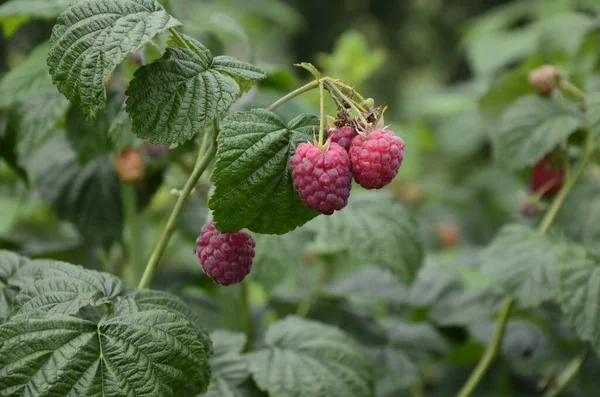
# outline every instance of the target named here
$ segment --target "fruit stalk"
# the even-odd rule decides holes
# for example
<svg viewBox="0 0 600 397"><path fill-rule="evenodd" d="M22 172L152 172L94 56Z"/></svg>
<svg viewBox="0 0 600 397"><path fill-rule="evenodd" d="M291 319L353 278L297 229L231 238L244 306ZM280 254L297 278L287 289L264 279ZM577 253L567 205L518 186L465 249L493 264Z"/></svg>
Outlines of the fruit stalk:
<svg viewBox="0 0 600 397"><path fill-rule="evenodd" d="M185 204L191 192L196 185L199 179L215 156L217 149L216 145L210 143L210 134L206 131L200 148L198 157L193 171L186 182L182 191L178 198L160 238L153 251L138 286L139 289L147 288L149 285L161 258L175 229L177 220L184 210ZM219 130L218 122L216 119L213 123L213 134L216 136Z"/></svg>
<svg viewBox="0 0 600 397"><path fill-rule="evenodd" d="M307 84L289 93L283 97L278 100L265 109L272 111L286 102L306 92L318 87L323 79L318 80L314 80Z"/></svg>
<svg viewBox="0 0 600 397"><path fill-rule="evenodd" d="M254 337L254 330L249 297L248 282L243 280L240 284L240 291L241 297L242 309L244 320L244 330L246 338L246 343L244 347L244 353L252 350L253 341Z"/></svg>
<svg viewBox="0 0 600 397"><path fill-rule="evenodd" d="M324 94L324 87L323 80L319 79L320 108L319 133L318 144L320 149L323 150L323 138L325 125L325 121L326 113L325 115Z"/></svg>

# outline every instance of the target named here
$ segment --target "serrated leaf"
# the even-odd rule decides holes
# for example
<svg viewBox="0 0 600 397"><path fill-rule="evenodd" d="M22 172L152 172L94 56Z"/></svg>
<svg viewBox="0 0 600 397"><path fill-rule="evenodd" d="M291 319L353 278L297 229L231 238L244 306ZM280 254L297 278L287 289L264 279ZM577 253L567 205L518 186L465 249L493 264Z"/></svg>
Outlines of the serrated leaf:
<svg viewBox="0 0 600 397"><path fill-rule="evenodd" d="M140 138L148 138L150 142L160 144L181 142L189 139L201 129L210 125L226 111L241 94L240 86L235 79L250 80L260 80L266 75L256 67L227 56L214 57L208 49L199 42L183 35L185 46L178 42L178 47L168 48L161 59L138 69L127 91L127 111L132 117L133 132Z"/></svg>
<svg viewBox="0 0 600 397"><path fill-rule="evenodd" d="M215 331L211 333L215 355L210 359L210 363L213 375L207 392L201 396L212 397L244 397L246 394L238 388L249 379L250 373L244 357L241 353L246 341L245 335L240 333L235 333L228 331Z"/></svg>
<svg viewBox="0 0 600 397"><path fill-rule="evenodd" d="M352 195L348 205L343 211L337 212L330 216L317 218L307 226L316 232L315 239L328 246L343 246L352 255L355 260L389 269L404 283L411 283L423 263L423 244L415 218L401 203L393 199L391 195L381 192L374 193L359 192Z"/></svg>
<svg viewBox="0 0 600 397"><path fill-rule="evenodd" d="M14 315L29 314L39 312L44 312L69 315L75 314L82 308L88 306L100 306L121 294L124 288L123 283L117 278L107 273L96 272L62 262L50 261L31 261L20 268L11 284L19 286L19 293L14 300L19 309Z"/></svg>
<svg viewBox="0 0 600 397"><path fill-rule="evenodd" d="M4 322L8 317L11 311L12 301L17 291L9 291L10 286L9 283L14 276L21 267L28 263L27 259L9 251L0 250L0 324Z"/></svg>
<svg viewBox="0 0 600 397"><path fill-rule="evenodd" d="M99 323L64 315L47 315L35 317L19 317L0 326L0 379L0 393L4 395L24 396L28 395L132 397L141 395L158 397L187 395L205 390L206 382L199 371L207 365L206 347L200 341L195 330L185 318L164 310L155 310L132 312L118 309L119 315L105 315Z"/></svg>
<svg viewBox="0 0 600 397"><path fill-rule="evenodd" d="M523 225L512 224L503 227L489 247L482 253L482 272L500 283L507 292L517 298L521 307L535 307L546 301L557 297L559 282L558 260L561 253L562 246L544 235Z"/></svg>
<svg viewBox="0 0 600 397"><path fill-rule="evenodd" d="M384 303L399 305L407 302L408 296L408 291L406 287L398 282L396 278L389 270L374 266L361 266L358 270L334 282L328 289L330 293L340 297L345 297L350 300L361 304L376 305Z"/></svg>
<svg viewBox="0 0 600 397"><path fill-rule="evenodd" d="M120 197L120 184L113 168L112 161L106 156L97 158L84 166L80 165L75 153L66 140L65 133L54 134L36 153L32 167L34 175L34 183L43 199L55 209L63 218L72 222L87 240L88 244L93 245L110 243L119 237L122 231L123 219L122 207Z"/></svg>
<svg viewBox="0 0 600 397"><path fill-rule="evenodd" d="M588 127L590 131L596 138L599 143L600 141L600 92L591 92L587 98L586 103L586 120Z"/></svg>
<svg viewBox="0 0 600 397"><path fill-rule="evenodd" d="M318 128L318 117L306 115L299 116L286 125L275 113L262 109L257 109L246 112L238 112L227 117L224 121L218 139L217 161L211 179L217 187L208 204L211 210L218 229L225 233L246 228L257 233L270 234L285 234L318 215L317 212L304 206L293 186L289 161L299 143L312 139L313 130Z"/></svg>
<svg viewBox="0 0 600 397"><path fill-rule="evenodd" d="M495 290L478 290L456 291L450 294L443 299L438 301L432 308L429 313L430 318L436 323L443 326L465 326L475 321L479 321L488 319L498 311L502 303L504 297L500 292Z"/></svg>
<svg viewBox="0 0 600 397"><path fill-rule="evenodd" d="M319 323L294 317L289 317L269 327L265 336L265 348L249 355L248 361L252 375L260 388L273 396L324 397L338 396L351 397L364 397L373 396L372 372L369 363L353 340L336 328L323 325Z"/></svg>
<svg viewBox="0 0 600 397"><path fill-rule="evenodd" d="M575 330L581 339L592 342L597 352L600 350L600 264L597 259L587 254L585 248L573 247L566 251L561 259L560 270L560 289L563 312L567 315Z"/></svg>
<svg viewBox="0 0 600 397"><path fill-rule="evenodd" d="M55 18L68 7L72 0L10 0L0 6L0 25L3 25L4 34L9 37L24 23L32 19L51 19Z"/></svg>
<svg viewBox="0 0 600 397"><path fill-rule="evenodd" d="M513 104L503 115L500 123L500 127L492 136L496 161L509 169L516 170L531 166L564 142L572 133L582 126L582 117L571 112L552 100L538 97L524 97Z"/></svg>
<svg viewBox="0 0 600 397"><path fill-rule="evenodd" d="M52 85L52 81L45 62L49 48L48 41L37 46L23 63L10 71L0 80L0 108L8 107L22 100L57 91Z"/></svg>
<svg viewBox="0 0 600 397"><path fill-rule="evenodd" d="M461 290L461 285L455 272L451 269L432 262L427 262L420 270L411 286L409 297L409 301L412 306L423 308L432 306L442 301L455 292Z"/></svg>
<svg viewBox="0 0 600 397"><path fill-rule="evenodd" d="M54 84L72 102L82 107L88 120L94 119L97 113L106 106L106 98L105 86L113 71L128 55L138 50L158 34L166 30L180 25L180 22L170 16L156 0L82 0L74 3L58 17L52 33L47 61Z"/></svg>

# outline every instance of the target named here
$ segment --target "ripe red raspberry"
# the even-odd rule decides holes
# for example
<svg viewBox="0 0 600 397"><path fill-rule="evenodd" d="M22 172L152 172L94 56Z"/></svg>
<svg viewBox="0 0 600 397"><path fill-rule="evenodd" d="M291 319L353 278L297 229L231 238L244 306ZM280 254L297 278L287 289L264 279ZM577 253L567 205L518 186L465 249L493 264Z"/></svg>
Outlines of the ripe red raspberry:
<svg viewBox="0 0 600 397"><path fill-rule="evenodd" d="M327 152L323 153L321 149L309 143L303 143L298 146L295 153L290 160L290 164L294 186L305 205L327 215L331 215L334 211L343 209L347 204L352 183L349 155L345 149L337 143L330 142Z"/></svg>
<svg viewBox="0 0 600 397"><path fill-rule="evenodd" d="M369 133L366 139L360 135L354 138L349 152L352 165L352 172L355 180L363 187L367 189L378 189L383 187L390 183L397 174L404 158L405 144L403 140L392 132L387 130L378 129Z"/></svg>
<svg viewBox="0 0 600 397"><path fill-rule="evenodd" d="M542 159L534 166L531 177L531 189L533 193L542 193L542 197L550 198L557 194L562 186L564 179L565 173L563 168L555 166L552 160L552 156L548 155Z"/></svg>
<svg viewBox="0 0 600 397"><path fill-rule="evenodd" d="M343 147L347 151L349 150L353 140L357 135L356 131L353 127L349 126L344 126L340 128L332 128L327 131L327 137L332 139L330 141L337 143Z"/></svg>
<svg viewBox="0 0 600 397"><path fill-rule="evenodd" d="M114 163L114 169L121 180L125 182L136 182L141 180L144 176L146 167L145 164L144 157L141 151L136 149L126 149L116 159Z"/></svg>
<svg viewBox="0 0 600 397"><path fill-rule="evenodd" d="M199 259L203 270L214 282L226 286L241 282L251 270L253 259L255 255L255 241L247 232L241 231L229 233L222 233L216 229L212 221L203 226L199 236L196 241L197 246L196 253Z"/></svg>

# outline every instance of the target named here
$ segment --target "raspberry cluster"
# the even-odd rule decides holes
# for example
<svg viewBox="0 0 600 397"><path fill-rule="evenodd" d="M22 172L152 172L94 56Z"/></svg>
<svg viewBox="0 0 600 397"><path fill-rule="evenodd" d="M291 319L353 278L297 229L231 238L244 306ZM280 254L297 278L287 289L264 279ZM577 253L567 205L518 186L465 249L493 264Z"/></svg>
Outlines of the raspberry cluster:
<svg viewBox="0 0 600 397"><path fill-rule="evenodd" d="M404 158L405 144L403 140L391 131L383 129L376 129L360 136L353 127L346 126L340 128L327 130L328 141L323 150L309 143L300 144L290 162L294 186L305 205L329 216L335 211L344 208L347 204L350 193L352 178L363 187L367 189L379 189L390 183L397 174Z"/></svg>
<svg viewBox="0 0 600 397"><path fill-rule="evenodd" d="M196 253L200 261L203 271L216 283L226 286L240 282L250 273L252 266L252 262L255 255L255 241L247 232L241 231L226 233L221 233L215 226L212 221L203 226L199 236L196 241Z"/></svg>

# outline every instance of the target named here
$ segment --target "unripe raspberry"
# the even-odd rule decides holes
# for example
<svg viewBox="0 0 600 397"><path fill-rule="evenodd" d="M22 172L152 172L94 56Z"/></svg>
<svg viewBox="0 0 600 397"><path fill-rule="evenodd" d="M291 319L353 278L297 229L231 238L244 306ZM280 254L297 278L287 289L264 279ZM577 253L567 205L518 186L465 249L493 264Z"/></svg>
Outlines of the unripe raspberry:
<svg viewBox="0 0 600 397"><path fill-rule="evenodd" d="M116 159L114 163L114 168L119 178L120 179L125 182L136 182L142 180L145 174L145 163L143 153L136 149L127 149L120 154Z"/></svg>
<svg viewBox="0 0 600 397"><path fill-rule="evenodd" d="M353 127L349 126L342 126L344 127L329 129L327 132L327 137L332 139L330 140L340 145L347 151L349 150L353 140L357 135L356 131Z"/></svg>
<svg viewBox="0 0 600 397"><path fill-rule="evenodd" d="M215 283L226 286L240 282L250 273L252 266L252 262L255 255L255 240L246 232L242 231L227 233L221 233L215 226L212 221L203 226L199 236L196 241L197 246L196 253L200 261L203 270Z"/></svg>
<svg viewBox="0 0 600 397"><path fill-rule="evenodd" d="M565 173L563 168L553 164L552 157L553 156L549 155L539 161L533 168L531 176L531 189L533 193L542 193L541 197L550 198L557 194L562 186L564 179Z"/></svg>
<svg viewBox="0 0 600 397"><path fill-rule="evenodd" d="M540 94L544 95L548 95L555 89L557 80L559 73L558 69L554 66L550 65L544 65L535 69L529 73L529 83L532 88Z"/></svg>
<svg viewBox="0 0 600 397"><path fill-rule="evenodd" d="M392 132L387 130L378 129L369 133L366 138L360 135L354 138L349 152L352 165L352 172L355 180L363 187L367 189L378 189L383 187L390 183L397 174L404 158L405 144L403 140Z"/></svg>
<svg viewBox="0 0 600 397"><path fill-rule="evenodd" d="M342 209L347 205L352 183L349 155L345 149L337 143L330 142L327 152L323 153L321 149L309 143L303 143L298 146L295 153L290 160L290 164L294 186L303 202L307 207L312 208L326 215L331 215L334 211Z"/></svg>
<svg viewBox="0 0 600 397"><path fill-rule="evenodd" d="M461 238L461 234L460 230L456 224L450 223L440 223L436 228L436 234L439 241L442 247L446 248L450 248L458 245Z"/></svg>

